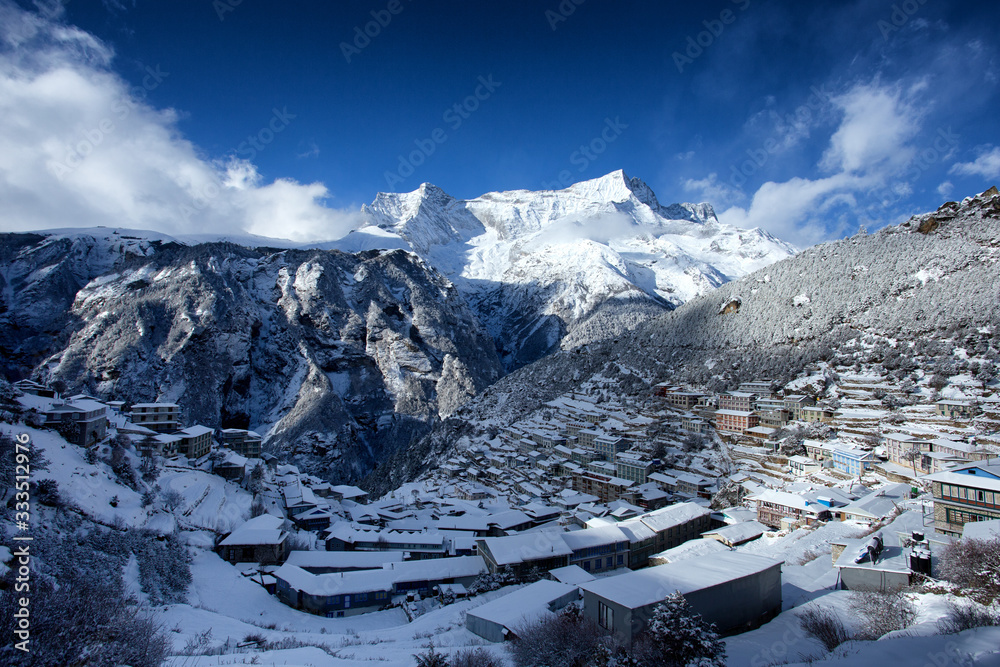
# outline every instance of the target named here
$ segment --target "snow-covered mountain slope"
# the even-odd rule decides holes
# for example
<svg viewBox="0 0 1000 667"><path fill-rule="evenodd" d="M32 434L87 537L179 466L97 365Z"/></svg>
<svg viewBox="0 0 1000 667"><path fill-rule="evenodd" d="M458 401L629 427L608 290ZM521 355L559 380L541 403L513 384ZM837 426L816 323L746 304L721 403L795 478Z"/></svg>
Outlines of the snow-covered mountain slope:
<svg viewBox="0 0 1000 667"><path fill-rule="evenodd" d="M453 285L412 253L399 250L349 254L336 251L255 249L224 243L183 246L168 240L97 234L0 236L0 350L8 376L32 375L106 398L135 402L165 400L182 404L186 423L254 428L266 434L266 446L300 462L304 468L337 480L356 479L398 446L499 378L502 371L490 339Z"/></svg>
<svg viewBox="0 0 1000 667"><path fill-rule="evenodd" d="M456 433L473 437L491 427L501 426L596 377L603 377L623 395L648 395L650 384L665 380L724 390L746 381L768 379L782 382L794 378L808 365L877 346L890 358L933 357L930 374L969 354L995 353L1000 325L1000 193L995 188L873 233L818 245L698 297L611 340L601 340L576 349L560 351L510 374L471 401L451 420L380 468L371 485L375 489L392 488L415 478L450 447Z"/></svg>
<svg viewBox="0 0 1000 667"><path fill-rule="evenodd" d="M719 223L709 204L678 204L662 207L649 187L637 178L629 178L620 170L597 179L582 182L560 191L514 191L490 193L468 200L456 200L430 183L404 195L381 193L361 211L370 224L354 233L398 245L399 239L451 279L473 307L497 343L498 353L509 370L533 361L560 347L571 347L617 333L750 272L793 254L795 249L759 229L743 230Z"/></svg>

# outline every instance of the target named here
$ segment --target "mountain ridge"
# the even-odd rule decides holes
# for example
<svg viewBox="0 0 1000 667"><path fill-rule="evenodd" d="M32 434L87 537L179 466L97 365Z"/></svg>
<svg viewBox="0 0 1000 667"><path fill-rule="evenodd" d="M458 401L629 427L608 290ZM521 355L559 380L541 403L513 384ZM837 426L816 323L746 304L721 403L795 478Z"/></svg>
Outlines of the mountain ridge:
<svg viewBox="0 0 1000 667"><path fill-rule="evenodd" d="M409 193L381 193L361 211L368 224L354 233L394 235L454 282L480 316L497 343L497 351L509 371L565 346L584 344L600 336L615 335L658 312L668 310L749 271L795 253L795 248L759 229L743 230L719 223L710 204L675 203L663 208L647 183L620 170L559 190L516 190L487 193L468 200L456 199L428 182ZM610 300L634 302L632 318L603 317L600 327L579 327L600 312Z"/></svg>
<svg viewBox="0 0 1000 667"><path fill-rule="evenodd" d="M741 382L768 379L783 384L806 366L868 346L904 354L909 350L934 357L936 366L945 368L966 349L980 351L998 348L1000 287L995 277L1000 258L1000 194L995 188L916 216L899 225L815 246L693 299L670 312L653 317L618 336L558 352L505 376L408 450L400 450L365 483L376 492L415 479L423 469L449 452L456 434L473 441L533 411L597 376L632 398L648 395L651 385L661 381L701 386L715 392L734 388Z"/></svg>

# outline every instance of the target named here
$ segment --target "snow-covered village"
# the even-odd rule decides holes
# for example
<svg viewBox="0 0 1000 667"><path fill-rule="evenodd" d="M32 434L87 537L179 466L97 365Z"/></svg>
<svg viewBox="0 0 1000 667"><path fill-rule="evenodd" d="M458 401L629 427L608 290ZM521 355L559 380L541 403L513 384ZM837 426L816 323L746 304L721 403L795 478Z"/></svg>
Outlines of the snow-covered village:
<svg viewBox="0 0 1000 667"><path fill-rule="evenodd" d="M261 451L260 434L183 423L184 406L172 403L126 403L83 395L65 396L30 379L6 387L6 409L30 427L3 426L9 447L15 432L26 432L45 463L37 478L37 498L53 529L70 529L84 517L94 525L130 530L164 542L182 572L152 573L133 555L125 566L127 588L154 604L183 665L219 664L218 656L306 661L318 652L346 661L386 660L404 665L411 656L436 652L502 662L505 642L575 608L579 621L619 634L628 647L648 630L664 600L677 591L724 636L729 664L779 664L785 660L818 659L838 647L808 622L839 617L843 636L887 639L841 656L849 664L891 659L917 638L944 651L955 644L941 629L979 611L977 600L997 589L996 570L967 574L998 554L963 565L968 544L999 539L1000 399L992 362L963 349L955 376L866 362L850 368L822 362L782 387L772 380L753 380L721 393L660 382L637 401L618 397L613 381L588 381L483 440L460 442L453 455L426 475L376 499L355 485L334 485ZM963 651L997 642L997 634L981 629ZM951 593L970 587L981 592L957 598Z"/></svg>
<svg viewBox="0 0 1000 667"><path fill-rule="evenodd" d="M538 3L324 2L0 0L0 667L362 667L888 667L1000 667L1000 140L1000 14L986 2L920 1L647 3L565 0Z"/></svg>

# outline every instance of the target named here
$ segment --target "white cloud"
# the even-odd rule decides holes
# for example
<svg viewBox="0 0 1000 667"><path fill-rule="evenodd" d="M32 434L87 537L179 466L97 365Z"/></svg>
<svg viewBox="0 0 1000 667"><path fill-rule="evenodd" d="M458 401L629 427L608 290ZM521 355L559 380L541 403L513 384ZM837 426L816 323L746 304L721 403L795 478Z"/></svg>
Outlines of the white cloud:
<svg viewBox="0 0 1000 667"><path fill-rule="evenodd" d="M829 174L821 178L795 178L779 183L770 181L762 184L752 197L749 207L732 206L719 215L720 221L742 227L761 227L794 244L803 247L843 234L847 229L846 217L836 213L857 206L857 196L875 189L886 188L912 160L917 150L911 143L920 130L922 114L916 101L924 83L920 82L905 89L900 85L881 85L877 82L853 85L847 92L831 97L831 103L843 113L841 122L831 136L818 167Z"/></svg>
<svg viewBox="0 0 1000 667"><path fill-rule="evenodd" d="M820 166L830 172L851 172L870 171L887 166L901 167L912 159L915 149L906 143L916 135L920 127L920 113L915 105L908 102L899 86L882 87L875 83L868 85L859 85L842 95L835 97L833 102L844 111L844 119L831 138L830 145L824 154Z"/></svg>
<svg viewBox="0 0 1000 667"><path fill-rule="evenodd" d="M988 179L1000 179L1000 146L996 147L981 146L976 150L979 154L977 158L971 162L957 163L952 166L949 173L962 175L977 176L981 176Z"/></svg>
<svg viewBox="0 0 1000 667"><path fill-rule="evenodd" d="M944 197L949 197L954 187L951 181L945 181L938 185L936 190L938 194Z"/></svg>
<svg viewBox="0 0 1000 667"><path fill-rule="evenodd" d="M718 175L714 172L702 179L686 179L681 183L685 191L693 193L699 202L708 202L719 208L730 206L744 198L742 191L718 179Z"/></svg>
<svg viewBox="0 0 1000 667"><path fill-rule="evenodd" d="M172 109L156 109L142 101L147 91L170 82L169 73L150 66L141 86L131 87L109 69L114 52L90 34L0 0L0 201L4 201L3 231L104 225L151 229L171 234L248 232L303 241L338 239L360 223L357 212L329 208L330 193L322 183L302 184L284 178L264 185L254 165L246 162L207 161L176 129L178 114Z"/></svg>

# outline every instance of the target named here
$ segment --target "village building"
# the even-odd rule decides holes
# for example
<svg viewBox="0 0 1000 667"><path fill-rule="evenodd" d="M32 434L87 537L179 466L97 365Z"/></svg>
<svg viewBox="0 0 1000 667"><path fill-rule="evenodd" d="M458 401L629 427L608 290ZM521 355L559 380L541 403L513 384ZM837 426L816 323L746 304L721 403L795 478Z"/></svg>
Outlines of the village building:
<svg viewBox="0 0 1000 667"><path fill-rule="evenodd" d="M283 530L284 519L270 514L264 514L249 520L237 528L219 543L219 552L222 558L232 563L244 562L270 564L283 562L288 552L287 533Z"/></svg>
<svg viewBox="0 0 1000 667"><path fill-rule="evenodd" d="M25 394L48 398L53 398L57 395L54 390L44 385L29 379L23 379L12 383L13 387Z"/></svg>
<svg viewBox="0 0 1000 667"><path fill-rule="evenodd" d="M890 592L905 588L916 582L909 564L909 551L897 546L885 546L879 553L874 562L868 553L863 558L859 555L866 550L871 538L844 540L833 544L834 566L838 571L838 581L840 589Z"/></svg>
<svg viewBox="0 0 1000 667"><path fill-rule="evenodd" d="M934 522L936 531L949 535L960 536L966 523L1000 519L1000 458L987 461L972 462L950 469L928 475L924 478L932 483L932 491L934 498Z"/></svg>
<svg viewBox="0 0 1000 667"><path fill-rule="evenodd" d="M247 471L246 467L248 459L232 452L227 452L225 458L221 461L213 465L213 473L225 479L239 482L243 479Z"/></svg>
<svg viewBox="0 0 1000 667"><path fill-rule="evenodd" d="M976 410L970 401L949 399L945 399L935 402L936 413L941 416L951 419L967 419L975 416Z"/></svg>
<svg viewBox="0 0 1000 667"><path fill-rule="evenodd" d="M742 435L746 431L751 428L756 427L759 423L759 416L751 411L745 411L729 409L719 409L715 414L716 426L716 430L722 433L733 433Z"/></svg>
<svg viewBox="0 0 1000 667"><path fill-rule="evenodd" d="M101 441L106 437L108 422L105 405L93 400L84 399L71 402L57 402L43 412L46 427L60 430L66 436L68 441L83 447L88 447Z"/></svg>
<svg viewBox="0 0 1000 667"><path fill-rule="evenodd" d="M738 388L738 392L755 394L759 397L770 398L774 396L773 389L773 383L769 381L753 381L741 383Z"/></svg>
<svg viewBox="0 0 1000 667"><path fill-rule="evenodd" d="M577 586L556 581L540 580L523 588L469 610L465 614L466 628L471 632L488 641L497 643L514 638L517 630L544 617L551 616L571 603L579 600L580 592Z"/></svg>
<svg viewBox="0 0 1000 667"><path fill-rule="evenodd" d="M399 563L403 562L403 553L398 551L367 552L329 551L314 551L297 550L289 552L285 563L299 567L313 574L348 572L360 570L381 569L385 564L394 562Z"/></svg>
<svg viewBox="0 0 1000 667"><path fill-rule="evenodd" d="M702 418L686 415L681 418L681 429L689 433L708 435L710 431L710 424Z"/></svg>
<svg viewBox="0 0 1000 667"><path fill-rule="evenodd" d="M482 557L488 570L493 573L503 570L509 571L520 577L526 576L534 570L544 572L568 566L573 551L562 538L559 532L547 532L525 533L503 537L480 538L476 540L478 552Z"/></svg>
<svg viewBox="0 0 1000 667"><path fill-rule="evenodd" d="M341 521L333 524L326 532L326 551L403 551L405 560L439 559L446 556L448 552L445 535L437 531L367 530L360 524L352 526L349 522Z"/></svg>
<svg viewBox="0 0 1000 667"><path fill-rule="evenodd" d="M794 476L799 477L808 475L822 470L822 463L810 457L798 455L795 455L788 458L789 472Z"/></svg>
<svg viewBox="0 0 1000 667"><path fill-rule="evenodd" d="M611 525L562 533L563 540L572 551L569 561L569 565L577 565L587 572L597 572L608 571L627 566L629 554L629 538L616 526Z"/></svg>
<svg viewBox="0 0 1000 667"><path fill-rule="evenodd" d="M802 420L802 409L806 407L815 405L815 400L811 397L803 395L790 395L783 398L784 407L789 413L790 420Z"/></svg>
<svg viewBox="0 0 1000 667"><path fill-rule="evenodd" d="M800 409L800 420L807 422L821 422L828 423L832 421L835 413L834 409L824 406L805 406Z"/></svg>
<svg viewBox="0 0 1000 667"><path fill-rule="evenodd" d="M883 434L886 456L892 462L903 466L920 468L921 439L913 435L894 432Z"/></svg>
<svg viewBox="0 0 1000 667"><path fill-rule="evenodd" d="M757 508L757 521L767 526L779 529L784 528L783 523L786 525L801 522L811 525L820 520L827 520L832 517L830 511L830 506L817 502L810 502L802 496L788 492L768 489L749 499L756 502Z"/></svg>
<svg viewBox="0 0 1000 667"><path fill-rule="evenodd" d="M178 431L173 434L178 437L177 448L178 453L183 455L190 459L197 459L208 454L211 448L213 431L211 428L199 425L195 425Z"/></svg>
<svg viewBox="0 0 1000 667"><path fill-rule="evenodd" d="M629 496L632 488L635 484L633 481L606 474L602 474L589 471L583 471L573 476L573 490L597 496L603 503L611 502L625 496Z"/></svg>
<svg viewBox="0 0 1000 667"><path fill-rule="evenodd" d="M131 405L130 420L137 425L143 426L159 433L173 433L180 429L180 407L173 403L140 403Z"/></svg>
<svg viewBox="0 0 1000 667"><path fill-rule="evenodd" d="M251 458L260 458L261 453L262 439L260 435L256 432L243 429L228 428L219 430L220 439L223 446L244 457Z"/></svg>
<svg viewBox="0 0 1000 667"><path fill-rule="evenodd" d="M710 498L713 484L709 479L689 472L681 472L675 471L676 485L675 493L688 498Z"/></svg>
<svg viewBox="0 0 1000 667"><path fill-rule="evenodd" d="M693 408L704 395L703 393L686 391L679 387L672 387L668 388L662 388L662 391L654 394L663 397L670 406L682 410L689 410Z"/></svg>
<svg viewBox="0 0 1000 667"><path fill-rule="evenodd" d="M328 617L340 617L369 612L389 604L394 596L413 592L424 596L432 594L437 586L448 584L470 585L483 570L483 560L477 556L463 556L432 562L411 561L407 562L388 561L379 569L369 569L321 574L314 574L301 567L286 563L275 571L277 597L288 606Z"/></svg>
<svg viewBox="0 0 1000 667"><path fill-rule="evenodd" d="M138 453L144 457L162 456L167 457L171 457L177 455L177 450L180 437L168 434L155 434L155 432L144 429L148 431L146 435L137 439L133 438L134 445Z"/></svg>
<svg viewBox="0 0 1000 667"><path fill-rule="evenodd" d="M728 547L732 548L749 542L757 539L768 531L768 527L756 521L749 521L729 525L719 528L710 530L702 533L702 538L718 541Z"/></svg>
<svg viewBox="0 0 1000 667"><path fill-rule="evenodd" d="M787 425L790 420L790 412L786 409L782 407L777 409L765 410L758 409L759 424L764 427L768 427L774 429L779 429Z"/></svg>
<svg viewBox="0 0 1000 667"><path fill-rule="evenodd" d="M806 440L802 443L806 450L807 456L815 460L820 462L832 460L833 450L836 445L830 442L814 440Z"/></svg>
<svg viewBox="0 0 1000 667"><path fill-rule="evenodd" d="M833 447L831 454L834 469L838 470L852 476L858 476L872 469L877 460L873 452L857 448L841 447Z"/></svg>
<svg viewBox="0 0 1000 667"><path fill-rule="evenodd" d="M747 392L735 391L737 392L727 392L719 395L719 401L718 406L719 410L725 410L739 412L752 412L755 408L756 394Z"/></svg>
<svg viewBox="0 0 1000 667"><path fill-rule="evenodd" d="M886 519L899 509L901 503L911 498L911 486L907 483L896 483L887 485L877 490L847 504L839 509L841 516L844 520L866 521L871 523L875 523Z"/></svg>
<svg viewBox="0 0 1000 667"><path fill-rule="evenodd" d="M700 558L679 561L581 584L584 600L584 615L605 629L618 635L628 645L645 630L656 606L674 591L680 592L696 613L724 634L750 629L762 625L781 611L781 561L750 554L735 552L721 552Z"/></svg>
<svg viewBox="0 0 1000 667"><path fill-rule="evenodd" d="M622 452L615 455L616 473L617 477L632 481L638 484L645 484L648 479L648 475L653 471L653 463L644 454L637 452Z"/></svg>
<svg viewBox="0 0 1000 667"><path fill-rule="evenodd" d="M702 532L712 527L711 510L692 503L684 503L674 504L643 515L638 519L657 534L652 549L652 553L659 552L679 545L689 540L699 537Z"/></svg>

